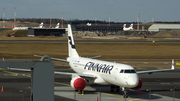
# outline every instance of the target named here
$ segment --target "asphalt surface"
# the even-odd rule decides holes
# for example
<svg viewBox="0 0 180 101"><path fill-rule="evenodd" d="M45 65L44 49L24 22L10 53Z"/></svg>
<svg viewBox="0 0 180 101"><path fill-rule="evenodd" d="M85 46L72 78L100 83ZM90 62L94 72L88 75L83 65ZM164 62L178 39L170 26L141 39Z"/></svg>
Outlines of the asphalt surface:
<svg viewBox="0 0 180 101"><path fill-rule="evenodd" d="M139 40L135 41L131 40L133 41L129 40L112 40L114 41L108 40L104 40L106 41L102 40L98 41L94 40L75 40L75 43L151 43L154 41L144 40L145 41ZM67 43L67 40L0 40L0 42L56 42ZM180 43L180 41L177 41L173 40L175 41L170 40L168 41L156 40L153 42L158 43Z"/></svg>
<svg viewBox="0 0 180 101"><path fill-rule="evenodd" d="M180 101L180 75L179 77L180 70L176 69L175 71L164 72L154 73L150 75L149 74L145 74L139 75L143 83L143 85L140 91L128 91L129 96L128 101L147 101L150 99L153 101L166 101L173 100L173 96L175 96L175 101ZM111 86L107 85L87 84L87 85L84 91L84 95L83 95L79 92L74 93L74 89L69 86L70 78L70 77L62 75L55 75L55 80L54 97L54 101L62 101L60 100L68 101L72 101L76 100L81 101L87 100L85 101L96 101L97 99L103 101L110 101L108 100L117 101L122 101L126 100L122 97L123 92L122 91L118 92L110 92L110 87ZM31 86L30 82L30 73L28 72L16 71L11 71L4 69L0 69L0 83L1 91L3 86L3 92L0 92L0 101L30 101L30 90ZM63 66L65 67L56 66L55 69L57 71L69 72L73 72L73 70L69 67ZM151 62L150 64L146 59L147 63L141 63L143 64L147 64L153 66ZM138 62L138 60L133 61L133 60L129 61L126 62ZM163 62L165 61L161 60L159 62L165 63ZM141 70L143 69L139 69L137 71ZM153 62L155 61L150 60ZM172 90L175 89L175 91ZM138 64L133 64L136 65Z"/></svg>

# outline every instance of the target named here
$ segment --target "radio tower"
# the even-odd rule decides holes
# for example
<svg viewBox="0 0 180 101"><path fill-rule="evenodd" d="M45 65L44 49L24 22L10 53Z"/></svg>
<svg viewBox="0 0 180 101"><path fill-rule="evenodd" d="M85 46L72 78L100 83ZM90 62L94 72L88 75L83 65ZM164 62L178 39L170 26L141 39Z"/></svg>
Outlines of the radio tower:
<svg viewBox="0 0 180 101"><path fill-rule="evenodd" d="M137 30L139 30L139 23L140 13L138 11L137 22Z"/></svg>
<svg viewBox="0 0 180 101"><path fill-rule="evenodd" d="M14 9L14 29L16 26L16 6Z"/></svg>
<svg viewBox="0 0 180 101"><path fill-rule="evenodd" d="M109 14L109 27L110 25L110 12Z"/></svg>
<svg viewBox="0 0 180 101"><path fill-rule="evenodd" d="M97 18L97 14L95 14L95 26L97 25L97 21L96 23Z"/></svg>
<svg viewBox="0 0 180 101"><path fill-rule="evenodd" d="M4 7L3 18L3 28L5 28L5 9Z"/></svg>
<svg viewBox="0 0 180 101"><path fill-rule="evenodd" d="M51 27L51 13L50 15L50 29Z"/></svg>
<svg viewBox="0 0 180 101"><path fill-rule="evenodd" d="M62 29L63 27L63 12L62 14Z"/></svg>
<svg viewBox="0 0 180 101"><path fill-rule="evenodd" d="M152 24L154 24L154 13L152 19Z"/></svg>

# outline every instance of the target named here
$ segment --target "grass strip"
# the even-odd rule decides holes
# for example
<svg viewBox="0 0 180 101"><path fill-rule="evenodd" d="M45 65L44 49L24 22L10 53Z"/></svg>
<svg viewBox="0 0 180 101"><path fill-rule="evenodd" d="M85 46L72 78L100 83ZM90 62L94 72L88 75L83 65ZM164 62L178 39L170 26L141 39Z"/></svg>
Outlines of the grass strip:
<svg viewBox="0 0 180 101"><path fill-rule="evenodd" d="M180 57L180 43L76 43L76 48L80 56L87 57L95 56L100 55L102 56L101 59L179 59ZM33 59L37 58L32 55L48 55L52 57L61 58L66 58L68 55L67 43L41 43L37 42L27 43L20 43L22 42L17 43L3 42L5 43L0 43L0 48L1 46L0 52L0 56L1 58L14 59Z"/></svg>

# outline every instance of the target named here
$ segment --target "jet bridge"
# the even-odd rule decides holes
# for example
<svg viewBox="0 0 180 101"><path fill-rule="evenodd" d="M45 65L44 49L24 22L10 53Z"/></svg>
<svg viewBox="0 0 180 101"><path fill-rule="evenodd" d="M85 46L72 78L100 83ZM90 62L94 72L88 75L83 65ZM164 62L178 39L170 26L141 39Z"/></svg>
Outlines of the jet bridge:
<svg viewBox="0 0 180 101"><path fill-rule="evenodd" d="M0 68L8 68L6 67L13 68L29 68L31 72L31 96L30 101L54 101L54 63L49 61L4 61L0 61ZM50 60L50 58L46 56L47 57L44 57L40 60L44 60L44 58L48 58L48 60Z"/></svg>

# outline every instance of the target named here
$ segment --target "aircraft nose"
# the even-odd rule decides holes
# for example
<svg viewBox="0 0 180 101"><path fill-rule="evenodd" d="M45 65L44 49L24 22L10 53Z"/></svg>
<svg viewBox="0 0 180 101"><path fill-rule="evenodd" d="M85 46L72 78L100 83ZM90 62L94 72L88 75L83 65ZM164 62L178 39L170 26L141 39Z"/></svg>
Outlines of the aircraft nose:
<svg viewBox="0 0 180 101"><path fill-rule="evenodd" d="M129 79L128 82L129 86L132 87L136 87L138 84L138 80L136 79Z"/></svg>
<svg viewBox="0 0 180 101"><path fill-rule="evenodd" d="M130 87L136 87L137 86L139 81L138 81L137 77L132 77L134 76L130 77L127 77L129 78L125 80L127 85Z"/></svg>

